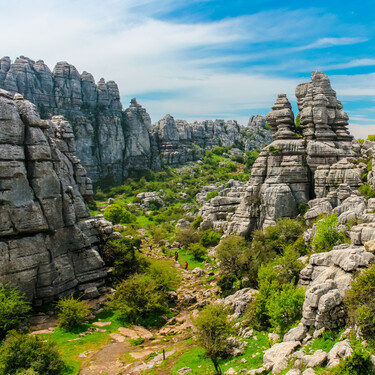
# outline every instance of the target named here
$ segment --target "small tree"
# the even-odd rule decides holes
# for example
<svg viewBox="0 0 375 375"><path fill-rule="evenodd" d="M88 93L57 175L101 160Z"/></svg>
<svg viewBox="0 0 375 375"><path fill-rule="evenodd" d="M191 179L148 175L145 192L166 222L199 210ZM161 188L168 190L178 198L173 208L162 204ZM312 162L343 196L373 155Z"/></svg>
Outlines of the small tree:
<svg viewBox="0 0 375 375"><path fill-rule="evenodd" d="M206 305L201 311L198 317L193 322L198 331L200 343L206 351L207 355L212 361L215 368L216 374L221 374L221 370L218 361L225 349L227 340L231 333L232 333L233 325L228 319L229 310L223 303L213 303L215 304Z"/></svg>
<svg viewBox="0 0 375 375"><path fill-rule="evenodd" d="M76 299L71 295L60 300L57 304L57 309L59 310L58 317L58 326L66 329L70 330L74 328L83 323L85 319L89 312L90 308L87 301L81 301Z"/></svg>
<svg viewBox="0 0 375 375"><path fill-rule="evenodd" d="M362 272L354 282L352 282L351 287L346 293L344 301L346 307L347 307L349 319L353 325L355 324L360 327L362 335L367 339L371 341L375 341L374 337L375 335L375 318L374 320L375 312L375 265L373 265Z"/></svg>
<svg viewBox="0 0 375 375"><path fill-rule="evenodd" d="M326 251L330 251L338 242L344 238L343 233L339 232L337 228L338 226L338 219L336 213L329 216L320 220L317 225L314 237L312 241L312 246L315 251L319 252Z"/></svg>
<svg viewBox="0 0 375 375"><path fill-rule="evenodd" d="M15 375L19 374L30 375L36 374L41 375L58 375L66 373L66 367L55 344L38 337L19 333L12 330L0 348L0 374Z"/></svg>
<svg viewBox="0 0 375 375"><path fill-rule="evenodd" d="M17 328L21 324L23 320L27 315L31 308L29 304L24 300L24 296L15 288L8 286L1 286L0 289L0 338L4 337L9 330Z"/></svg>
<svg viewBox="0 0 375 375"><path fill-rule="evenodd" d="M206 256L207 252L207 251L204 246L203 246L199 243L193 243L189 245L187 250L189 254L193 255L194 259L199 260L203 259Z"/></svg>

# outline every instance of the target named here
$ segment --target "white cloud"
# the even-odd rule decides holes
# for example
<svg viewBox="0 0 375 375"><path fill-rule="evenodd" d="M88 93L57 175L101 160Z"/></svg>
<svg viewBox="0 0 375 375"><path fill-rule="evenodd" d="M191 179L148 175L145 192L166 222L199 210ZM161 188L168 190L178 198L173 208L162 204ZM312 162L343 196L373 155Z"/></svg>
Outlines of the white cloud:
<svg viewBox="0 0 375 375"><path fill-rule="evenodd" d="M365 38L359 37L349 37L331 38L325 37L327 38L321 38L317 40L317 41L307 45L299 47L298 50L303 50L321 48L325 48L335 46L339 46L356 44L360 43L365 42L369 39Z"/></svg>

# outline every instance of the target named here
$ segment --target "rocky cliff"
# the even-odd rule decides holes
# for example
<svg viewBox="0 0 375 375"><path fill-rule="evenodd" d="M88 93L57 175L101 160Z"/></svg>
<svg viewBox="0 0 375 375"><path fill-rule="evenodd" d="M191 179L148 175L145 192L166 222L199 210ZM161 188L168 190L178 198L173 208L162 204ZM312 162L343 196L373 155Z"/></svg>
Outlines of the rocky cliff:
<svg viewBox="0 0 375 375"><path fill-rule="evenodd" d="M278 217L294 217L298 215L300 205L305 204L314 198L337 197L337 188L342 183L346 183L351 190L360 187L363 170L348 161L360 154L360 146L347 131L348 116L342 109L342 103L338 101L327 76L321 72L312 72L311 82L297 86L296 94L299 111L298 120L295 124L292 108L285 94L279 94L275 104L266 118L271 127L274 141L263 149L253 167L251 180L243 187L234 187L224 196L219 196L212 199L202 207L201 214L204 218L203 227L223 228L227 233L249 234L253 229L272 225ZM226 212L226 207L230 207L230 211Z"/></svg>
<svg viewBox="0 0 375 375"><path fill-rule="evenodd" d="M27 298L35 303L49 301L78 289L82 291L89 287L95 287L103 284L106 273L100 251L106 240L113 232L112 225L101 217L91 217L88 209L85 204L85 198L90 199L92 192L91 180L87 177L86 172L74 154L76 146L71 125L60 116L55 116L50 120L41 120L35 105L25 99L19 93L14 96L6 91L0 89L0 284L10 283L17 286L26 293ZM43 91L39 89L40 96L44 98Z"/></svg>
<svg viewBox="0 0 375 375"><path fill-rule="evenodd" d="M164 165L176 166L201 157L204 150L218 145L241 147L246 150L259 149L271 141L270 133L265 127L265 120L261 115L251 117L247 128L239 126L236 122L220 120L189 124L185 121L175 120L169 115L152 126L150 117L144 108L133 99L129 107L124 111L121 105L119 91L116 83L112 81L105 82L103 78L96 84L92 75L84 71L81 75L75 67L66 62L59 62L52 71L40 60L36 62L22 55L12 63L9 57L0 58L0 87L12 93L19 93L37 106L43 118L49 118L54 115L62 115L72 123L76 145L76 153L91 179L95 181L110 175L119 180L131 170L159 170Z"/></svg>

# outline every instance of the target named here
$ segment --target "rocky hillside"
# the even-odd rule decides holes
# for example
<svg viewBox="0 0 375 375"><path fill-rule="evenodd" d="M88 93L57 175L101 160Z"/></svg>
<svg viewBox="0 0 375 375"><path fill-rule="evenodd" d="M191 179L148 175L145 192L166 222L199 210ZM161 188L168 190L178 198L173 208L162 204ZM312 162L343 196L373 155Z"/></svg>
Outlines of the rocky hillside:
<svg viewBox="0 0 375 375"><path fill-rule="evenodd" d="M152 126L151 119L146 110L133 99L129 107L124 111L121 104L119 90L116 83L112 81L105 82L103 78L96 84L92 75L84 71L81 75L75 67L66 62L58 62L52 72L42 60L36 62L26 57L21 56L12 63L9 57L0 58L0 87L12 93L19 93L37 106L43 118L49 118L53 115L63 115L72 125L76 143L76 153L91 179L95 181L110 175L119 180L131 170L160 170L163 165L177 166L201 157L206 149L216 146L239 147L245 150L260 149L271 141L270 132L265 127L265 119L259 115L251 117L247 127L242 127L234 121L216 120L190 124L185 121L175 120L169 115Z"/></svg>
<svg viewBox="0 0 375 375"><path fill-rule="evenodd" d="M328 198L337 205L338 194L337 187L344 182L350 190L358 188L362 184L363 165L350 163L360 155L360 144L347 132L348 117L330 84L328 77L321 72L313 72L311 82L298 85L296 91L299 112L295 126L295 117L290 104L285 94L280 94L266 119L272 130L274 141L261 152L252 169L252 177L245 186L236 186L207 202L201 209L201 214L204 218L203 227L223 228L227 233L237 232L246 235L256 228L272 225L279 217L297 217L300 207L315 198Z"/></svg>
<svg viewBox="0 0 375 375"><path fill-rule="evenodd" d="M0 89L0 284L10 283L17 286L36 304L49 301L78 289L84 291L89 287L95 294L95 288L103 284L106 273L100 252L106 240L113 232L112 225L100 216L92 218L84 200L92 199L92 188L91 181L74 153L76 148L71 125L60 116L55 116L50 120L41 120L35 105L23 99L21 94L14 95Z"/></svg>

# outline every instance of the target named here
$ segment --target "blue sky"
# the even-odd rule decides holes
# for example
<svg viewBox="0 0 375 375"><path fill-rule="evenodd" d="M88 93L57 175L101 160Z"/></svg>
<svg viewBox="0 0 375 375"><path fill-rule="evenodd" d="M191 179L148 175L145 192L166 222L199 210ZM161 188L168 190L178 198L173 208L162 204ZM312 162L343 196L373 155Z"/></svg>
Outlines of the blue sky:
<svg viewBox="0 0 375 375"><path fill-rule="evenodd" d="M295 103L294 91L296 84L308 81L312 70L322 70L330 76L332 85L350 117L350 129L356 137L375 132L375 5L374 1L285 1L157 0L62 1L44 0L10 2L0 0L2 29L7 31L0 40L1 55L14 59L21 54L36 60L43 59L52 69L57 61L68 61L80 71L90 71L96 79L115 80L119 86L124 106L135 96L148 111L154 123L168 113L175 117L192 121L217 118L234 119L245 125L251 115L259 113L264 115L270 110L278 93L283 92Z"/></svg>

